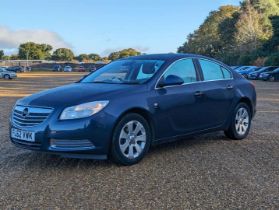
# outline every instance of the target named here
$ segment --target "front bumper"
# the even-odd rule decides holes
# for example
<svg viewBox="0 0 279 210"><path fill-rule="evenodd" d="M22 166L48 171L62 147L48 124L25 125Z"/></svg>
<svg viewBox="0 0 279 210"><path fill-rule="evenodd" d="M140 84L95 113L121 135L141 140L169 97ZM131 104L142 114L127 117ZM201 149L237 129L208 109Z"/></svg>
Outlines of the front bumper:
<svg viewBox="0 0 279 210"><path fill-rule="evenodd" d="M45 152L59 155L65 157L91 159L107 159L113 128L116 119L104 112L95 115L89 118L70 120L63 120L65 121L58 120L59 114L55 113L51 114L44 122L38 125L30 127L22 127L15 125L10 118L10 133L12 128L18 129L31 132L35 132L35 142L30 142L12 138L10 138L12 143L21 148L42 152Z"/></svg>

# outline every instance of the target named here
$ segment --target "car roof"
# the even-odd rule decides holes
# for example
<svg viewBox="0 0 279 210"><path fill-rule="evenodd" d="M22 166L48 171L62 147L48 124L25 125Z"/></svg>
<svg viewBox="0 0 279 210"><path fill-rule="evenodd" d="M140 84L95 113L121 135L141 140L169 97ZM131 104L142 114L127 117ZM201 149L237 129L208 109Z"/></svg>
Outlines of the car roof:
<svg viewBox="0 0 279 210"><path fill-rule="evenodd" d="M202 58L207 59L221 63L221 62L212 58L196 54L192 54L176 53L169 53L165 54L154 54L142 55L129 57L120 59L121 60L135 60L137 59L142 60L146 59L147 60L160 60L171 61L180 59L185 58L190 58L188 57L195 58Z"/></svg>

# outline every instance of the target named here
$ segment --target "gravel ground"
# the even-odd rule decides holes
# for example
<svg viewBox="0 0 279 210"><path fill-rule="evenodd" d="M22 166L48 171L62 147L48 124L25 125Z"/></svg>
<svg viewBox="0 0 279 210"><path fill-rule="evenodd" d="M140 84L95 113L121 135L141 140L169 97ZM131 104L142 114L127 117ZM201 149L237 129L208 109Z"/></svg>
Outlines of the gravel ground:
<svg viewBox="0 0 279 210"><path fill-rule="evenodd" d="M0 209L157 209L279 209L279 83L255 82L258 95L258 111L253 123L251 133L245 141L232 141L228 139L220 132L204 135L154 147L139 164L129 167L120 167L108 161L65 159L49 155L37 153L17 148L10 143L8 135L8 117L14 103L19 98L40 90L53 87L72 82L80 78L82 74L69 73L27 74L21 74L18 79L10 81L0 80Z"/></svg>

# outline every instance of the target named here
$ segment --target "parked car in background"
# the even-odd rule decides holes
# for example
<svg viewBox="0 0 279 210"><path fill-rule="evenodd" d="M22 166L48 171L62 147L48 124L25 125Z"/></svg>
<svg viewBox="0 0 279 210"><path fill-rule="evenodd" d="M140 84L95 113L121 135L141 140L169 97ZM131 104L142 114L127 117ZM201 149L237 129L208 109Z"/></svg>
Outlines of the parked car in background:
<svg viewBox="0 0 279 210"><path fill-rule="evenodd" d="M65 66L63 70L65 72L72 72L72 67L70 66Z"/></svg>
<svg viewBox="0 0 279 210"><path fill-rule="evenodd" d="M78 67L77 71L80 72L85 72L85 67L81 65L81 66Z"/></svg>
<svg viewBox="0 0 279 210"><path fill-rule="evenodd" d="M276 69L272 71L266 72L261 73L259 77L259 79L263 80L264 81L279 81L279 68Z"/></svg>
<svg viewBox="0 0 279 210"><path fill-rule="evenodd" d="M61 65L57 64L53 66L53 71L57 71L58 72L62 71L62 69Z"/></svg>
<svg viewBox="0 0 279 210"><path fill-rule="evenodd" d="M0 78L8 79L12 79L17 77L16 73L12 71L8 71L4 68L0 67Z"/></svg>
<svg viewBox="0 0 279 210"><path fill-rule="evenodd" d="M9 67L5 70L10 71L12 71L18 73L24 72L24 68L21 66L12 66L10 67Z"/></svg>
<svg viewBox="0 0 279 210"><path fill-rule="evenodd" d="M248 78L248 75L253 72L260 70L262 67L249 67L251 68L247 68L238 72L238 73L242 75L243 77Z"/></svg>
<svg viewBox="0 0 279 210"><path fill-rule="evenodd" d="M93 72L97 70L96 66L94 64L92 67L91 65L90 72Z"/></svg>
<svg viewBox="0 0 279 210"><path fill-rule="evenodd" d="M244 70L256 67L257 66L241 66L239 67L234 69L235 71L239 73L240 72Z"/></svg>
<svg viewBox="0 0 279 210"><path fill-rule="evenodd" d="M256 92L253 84L232 70L226 65L216 60L202 56L190 54L160 54L158 55L145 55L126 58L115 61L88 75L78 82L49 90L18 100L13 109L10 122L10 134L11 140L15 145L26 149L57 154L67 157L101 159L105 159L109 157L116 162L125 165L131 165L140 161L147 153L151 145L172 141L186 136L217 131L224 131L226 136L231 139L240 140L245 139L249 133L251 122L256 110Z"/></svg>
<svg viewBox="0 0 279 210"><path fill-rule="evenodd" d="M260 74L266 72L272 71L278 68L278 66L266 66L268 67L264 67L256 71L252 72L248 74L248 79L258 80L256 79L258 79Z"/></svg>
<svg viewBox="0 0 279 210"><path fill-rule="evenodd" d="M26 73L27 72L31 72L32 68L33 67L28 66L26 67L25 68Z"/></svg>
<svg viewBox="0 0 279 210"><path fill-rule="evenodd" d="M231 66L231 70L232 68L233 70L239 68L241 66Z"/></svg>

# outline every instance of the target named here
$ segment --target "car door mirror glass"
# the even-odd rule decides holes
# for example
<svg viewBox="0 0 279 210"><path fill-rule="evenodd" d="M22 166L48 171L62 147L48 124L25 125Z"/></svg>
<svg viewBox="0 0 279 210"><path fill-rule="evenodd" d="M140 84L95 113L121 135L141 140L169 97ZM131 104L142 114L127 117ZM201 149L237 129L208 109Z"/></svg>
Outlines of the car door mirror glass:
<svg viewBox="0 0 279 210"><path fill-rule="evenodd" d="M158 85L159 85L159 87L173 86L178 85L182 85L184 82L182 78L178 76L174 75L169 75L164 79L163 77L160 81Z"/></svg>

